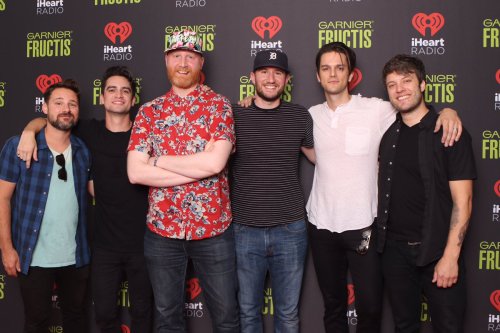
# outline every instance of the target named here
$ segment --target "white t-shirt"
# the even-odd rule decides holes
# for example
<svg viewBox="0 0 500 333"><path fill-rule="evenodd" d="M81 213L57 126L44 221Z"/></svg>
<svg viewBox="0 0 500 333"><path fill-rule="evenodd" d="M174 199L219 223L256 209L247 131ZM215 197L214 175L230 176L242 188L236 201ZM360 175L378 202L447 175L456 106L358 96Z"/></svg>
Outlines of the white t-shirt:
<svg viewBox="0 0 500 333"><path fill-rule="evenodd" d="M396 113L390 103L377 98L369 98L353 95L348 103L338 106L335 111L331 110L325 102L309 109L314 125L313 129L316 158L316 164L312 189L306 208L309 220L313 224L319 229L326 229L333 232L340 232L364 228L372 224L377 212L377 184L379 144L384 133L394 121Z"/></svg>

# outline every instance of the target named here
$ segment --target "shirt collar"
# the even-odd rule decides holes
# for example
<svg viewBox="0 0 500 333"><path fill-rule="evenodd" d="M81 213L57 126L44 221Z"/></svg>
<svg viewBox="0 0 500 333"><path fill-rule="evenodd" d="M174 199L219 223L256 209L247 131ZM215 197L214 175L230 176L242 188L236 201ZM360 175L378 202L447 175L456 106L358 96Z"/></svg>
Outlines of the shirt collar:
<svg viewBox="0 0 500 333"><path fill-rule="evenodd" d="M167 94L168 97L172 97L178 99L191 99L193 100L197 98L202 92L201 85L198 84L195 89L191 92L185 97L182 97L175 93L172 87Z"/></svg>
<svg viewBox="0 0 500 333"><path fill-rule="evenodd" d="M45 131L45 127L37 134L36 139L38 149L49 149L46 139ZM72 146L72 149L76 150L81 145L74 135L70 135L70 142Z"/></svg>
<svg viewBox="0 0 500 333"><path fill-rule="evenodd" d="M437 118L437 115L433 106L429 105L427 105L429 111L421 120L418 127L427 129L431 128L434 129Z"/></svg>
<svg viewBox="0 0 500 333"><path fill-rule="evenodd" d="M421 128L433 128L435 127L435 123L438 117L434 108L432 105L426 105L429 110L420 121L417 125ZM400 112L398 112L396 116L398 121L402 121L402 117Z"/></svg>
<svg viewBox="0 0 500 333"><path fill-rule="evenodd" d="M38 149L47 149L49 148L47 143L45 133L45 128L47 127L43 127L43 128L38 134L36 138Z"/></svg>
<svg viewBox="0 0 500 333"><path fill-rule="evenodd" d="M282 104L282 101L280 97L278 106L269 109L261 108L256 105L254 100L252 101L252 105L256 110L265 111L275 111L279 110Z"/></svg>

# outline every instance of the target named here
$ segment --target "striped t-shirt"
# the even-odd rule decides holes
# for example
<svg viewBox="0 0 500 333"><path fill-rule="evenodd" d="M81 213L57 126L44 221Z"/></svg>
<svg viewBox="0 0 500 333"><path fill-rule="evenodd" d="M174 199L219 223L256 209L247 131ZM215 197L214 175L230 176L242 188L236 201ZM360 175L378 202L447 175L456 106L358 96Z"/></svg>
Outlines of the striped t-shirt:
<svg viewBox="0 0 500 333"><path fill-rule="evenodd" d="M244 108L237 105L233 106L236 136L236 150L231 159L231 200L233 215L233 222L251 226L266 227L290 223L304 219L304 197L299 178L299 160L302 146L309 148L313 147L313 123L309 112L302 106L282 101L279 107L272 109L261 109L254 105Z"/></svg>

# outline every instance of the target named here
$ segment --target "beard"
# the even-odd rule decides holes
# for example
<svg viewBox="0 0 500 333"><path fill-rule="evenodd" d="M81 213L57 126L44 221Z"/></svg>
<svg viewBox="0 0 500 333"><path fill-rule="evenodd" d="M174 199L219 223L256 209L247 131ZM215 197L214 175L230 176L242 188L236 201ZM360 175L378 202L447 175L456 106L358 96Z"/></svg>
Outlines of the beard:
<svg viewBox="0 0 500 333"><path fill-rule="evenodd" d="M65 113L63 114L59 114L55 119L52 117L47 117L48 122L49 122L53 127L62 131L68 131L72 129L76 124L76 121L74 116L70 113ZM71 119L67 121L60 120L60 116L61 118L68 115L72 116L71 117Z"/></svg>
<svg viewBox="0 0 500 333"><path fill-rule="evenodd" d="M269 102L273 102L279 99L281 96L285 88L285 86L284 86L273 94L272 95L264 93L264 92L260 85L256 85L255 87L256 93L259 97L265 101Z"/></svg>
<svg viewBox="0 0 500 333"><path fill-rule="evenodd" d="M172 85L178 88L185 89L187 89L195 86L199 83L200 75L200 71L195 70L195 71L191 70L187 75L181 75L177 74L175 69L171 69L169 68L167 72L168 78Z"/></svg>

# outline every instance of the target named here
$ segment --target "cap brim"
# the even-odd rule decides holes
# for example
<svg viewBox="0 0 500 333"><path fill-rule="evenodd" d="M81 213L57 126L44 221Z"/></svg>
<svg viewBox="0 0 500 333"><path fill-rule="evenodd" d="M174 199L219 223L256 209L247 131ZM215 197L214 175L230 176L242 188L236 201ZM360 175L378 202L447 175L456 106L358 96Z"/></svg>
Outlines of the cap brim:
<svg viewBox="0 0 500 333"><path fill-rule="evenodd" d="M283 66L276 65L275 63L271 64L262 64L257 67L254 67L254 71L265 67L271 67L280 69L286 72L286 73L290 73L289 69L288 69Z"/></svg>
<svg viewBox="0 0 500 333"><path fill-rule="evenodd" d="M178 48L173 48L167 49L163 52L166 53L167 53L171 51L180 50L190 51L198 54L202 55L204 54L200 51L185 47L176 47Z"/></svg>

